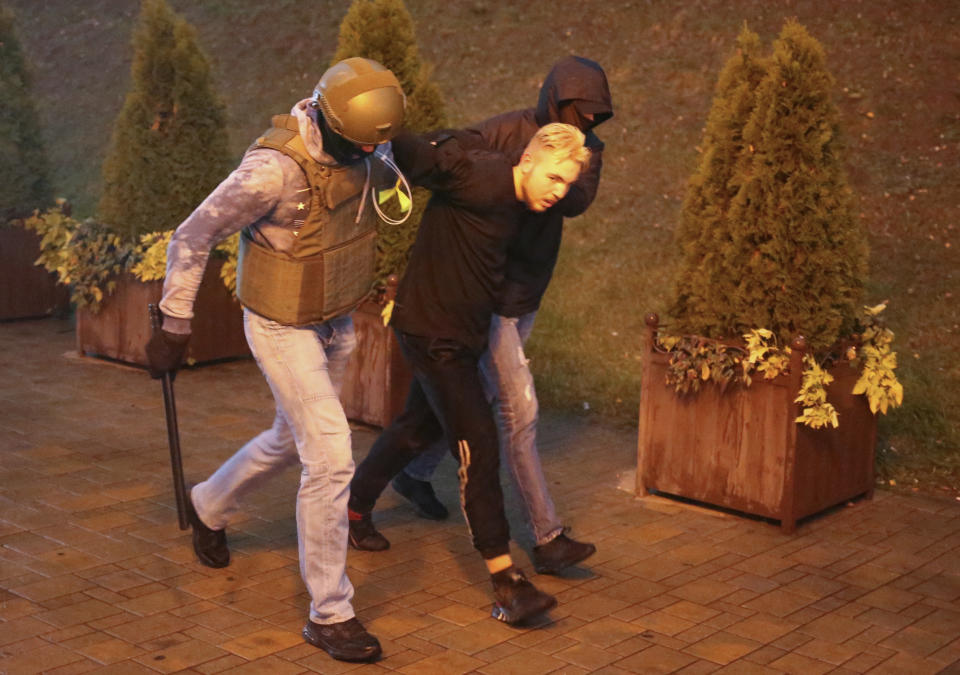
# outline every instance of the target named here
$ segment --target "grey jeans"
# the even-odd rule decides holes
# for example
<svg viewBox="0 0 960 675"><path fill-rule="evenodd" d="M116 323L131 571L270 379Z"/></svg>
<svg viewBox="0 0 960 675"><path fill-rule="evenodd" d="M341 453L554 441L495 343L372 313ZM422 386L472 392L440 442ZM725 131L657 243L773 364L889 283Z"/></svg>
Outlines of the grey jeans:
<svg viewBox="0 0 960 675"><path fill-rule="evenodd" d="M223 529L239 509L242 496L297 461L303 466L296 507L300 570L311 598L310 619L322 624L343 622L355 616L351 603L354 590L345 570L348 532L347 507L350 481L354 473L350 429L338 397L347 361L356 344L352 320L349 316L338 317L327 322L300 327L282 325L245 309L244 322L248 344L273 393L277 409L273 425L248 442L207 479L193 488L191 496L199 518L212 529Z"/></svg>

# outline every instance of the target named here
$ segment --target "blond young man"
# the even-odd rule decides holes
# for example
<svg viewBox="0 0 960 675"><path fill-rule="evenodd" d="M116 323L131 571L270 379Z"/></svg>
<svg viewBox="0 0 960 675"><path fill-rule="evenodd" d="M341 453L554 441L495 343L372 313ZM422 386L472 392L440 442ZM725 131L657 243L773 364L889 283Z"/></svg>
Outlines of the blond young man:
<svg viewBox="0 0 960 675"><path fill-rule="evenodd" d="M415 376L404 412L378 438L350 484L350 541L357 549L378 550L390 545L372 526L371 512L381 492L404 466L442 435L459 464L461 502L474 543L490 571L496 602L493 616L509 623L520 623L555 606L555 598L536 589L513 564L509 551L510 538L499 479L498 432L479 377L478 361L487 344L490 321L499 300L508 248L520 228L561 200L590 160L583 133L571 125L555 123L539 129L515 165L500 153L468 148L468 138L458 132L441 132L424 138L402 134L393 140L394 157L413 182L434 191L422 220L407 270L399 288L392 323Z"/></svg>
<svg viewBox="0 0 960 675"><path fill-rule="evenodd" d="M503 113L469 126L466 130L476 135L479 145L517 159L537 129L551 122L563 122L578 127L586 136L585 146L591 150L590 163L564 198L531 225L522 228L522 235L511 243L499 307L491 320L488 348L480 360L481 379L495 413L500 440L501 460L513 486L532 538L531 562L538 574L557 574L595 554L596 545L569 537L544 476L537 447L538 403L533 374L524 350L536 323L536 316L558 260L565 219L582 215L595 200L602 171L604 145L594 130L613 116L613 101L606 75L600 64L585 57L569 55L558 60L547 75L533 107ZM413 504L418 516L443 521L449 513L437 497L429 480L446 454L445 443L438 442L411 462L391 483L394 489Z"/></svg>

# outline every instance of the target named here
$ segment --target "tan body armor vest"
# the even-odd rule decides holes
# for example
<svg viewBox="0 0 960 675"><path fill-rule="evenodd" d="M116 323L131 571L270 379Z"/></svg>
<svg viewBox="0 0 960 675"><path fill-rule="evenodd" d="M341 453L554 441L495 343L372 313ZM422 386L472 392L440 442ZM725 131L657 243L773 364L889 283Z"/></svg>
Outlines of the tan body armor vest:
<svg viewBox="0 0 960 675"><path fill-rule="evenodd" d="M272 126L251 146L269 148L282 152L296 161L306 176L310 190L309 209L302 223L296 220L294 244L290 251L276 251L255 240L249 227L243 229L240 239L237 279L237 297L244 306L261 315L283 324L300 325L324 321L352 310L370 293L375 276L376 234L376 215L371 205L366 204L358 223L357 217L369 172L368 160L355 166L331 167L320 164L310 157L300 136L297 118L290 115L277 115L272 118Z"/></svg>

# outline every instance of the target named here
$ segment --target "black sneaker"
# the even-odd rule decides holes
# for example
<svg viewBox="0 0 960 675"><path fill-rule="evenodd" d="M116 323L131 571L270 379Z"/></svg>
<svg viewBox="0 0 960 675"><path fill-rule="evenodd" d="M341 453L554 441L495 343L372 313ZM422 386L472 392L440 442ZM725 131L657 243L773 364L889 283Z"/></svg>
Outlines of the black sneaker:
<svg viewBox="0 0 960 675"><path fill-rule="evenodd" d="M381 646L377 638L367 632L359 620L354 617L346 621L333 624L318 624L308 619L301 634L308 643L324 650L332 657L339 660L353 662L367 662L376 660L382 653Z"/></svg>
<svg viewBox="0 0 960 675"><path fill-rule="evenodd" d="M199 560L203 565L213 568L222 568L228 566L230 562L230 553L227 543L225 530L214 530L206 526L199 518L192 502L192 497L188 488L186 503L187 518L192 530L192 539L195 552Z"/></svg>
<svg viewBox="0 0 960 675"><path fill-rule="evenodd" d="M372 515L368 513L356 520L352 518L349 519L349 532L348 539L351 546L355 549L369 551L380 551L388 549L390 545L389 541L381 534L378 532L372 522Z"/></svg>
<svg viewBox="0 0 960 675"><path fill-rule="evenodd" d="M430 482L416 479L401 471L392 481L392 487L415 506L417 514L424 518L434 520L443 520L448 518L449 514L448 510L437 498Z"/></svg>
<svg viewBox="0 0 960 675"><path fill-rule="evenodd" d="M539 590L531 583L527 579L521 570L514 565L500 572L491 575L496 599L492 612L493 618L512 625L522 623L555 607L557 602L555 597Z"/></svg>
<svg viewBox="0 0 960 675"><path fill-rule="evenodd" d="M534 547L532 558L535 570L540 574L557 574L562 570L583 561L596 552L595 544L580 542L568 538L563 532L560 535L543 545Z"/></svg>

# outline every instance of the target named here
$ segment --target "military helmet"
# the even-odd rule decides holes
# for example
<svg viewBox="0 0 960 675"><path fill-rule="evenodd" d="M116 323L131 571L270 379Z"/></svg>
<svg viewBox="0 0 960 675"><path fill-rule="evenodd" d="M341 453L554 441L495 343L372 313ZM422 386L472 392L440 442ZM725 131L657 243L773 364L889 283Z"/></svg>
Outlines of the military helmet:
<svg viewBox="0 0 960 675"><path fill-rule="evenodd" d="M313 93L313 99L318 103L331 129L339 135L358 145L373 145L386 142L399 132L403 121L405 102L405 97L399 82L392 72L374 60L358 57L353 57L341 61L329 68L320 79Z"/></svg>

